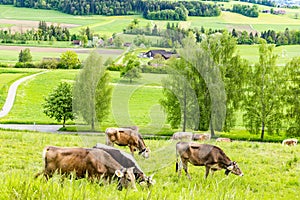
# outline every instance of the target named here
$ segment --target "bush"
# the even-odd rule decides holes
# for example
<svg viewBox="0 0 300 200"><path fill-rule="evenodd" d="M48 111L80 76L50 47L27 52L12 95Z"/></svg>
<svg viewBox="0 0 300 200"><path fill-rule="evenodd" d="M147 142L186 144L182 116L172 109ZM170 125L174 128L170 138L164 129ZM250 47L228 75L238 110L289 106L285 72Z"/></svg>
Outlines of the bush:
<svg viewBox="0 0 300 200"><path fill-rule="evenodd" d="M57 69L58 67L59 62L54 58L52 59L50 59L44 60L37 65L38 68L47 69Z"/></svg>
<svg viewBox="0 0 300 200"><path fill-rule="evenodd" d="M147 73L162 74L166 74L167 72L165 67L164 66L162 67L153 67L148 65L144 65L140 67L142 68L141 69L142 73Z"/></svg>
<svg viewBox="0 0 300 200"><path fill-rule="evenodd" d="M123 66L122 64L114 64L114 63L106 68L108 69L106 70L113 71L120 71Z"/></svg>
<svg viewBox="0 0 300 200"><path fill-rule="evenodd" d="M37 66L35 64L27 62L23 63L24 62L17 62L14 67L17 68L37 68Z"/></svg>

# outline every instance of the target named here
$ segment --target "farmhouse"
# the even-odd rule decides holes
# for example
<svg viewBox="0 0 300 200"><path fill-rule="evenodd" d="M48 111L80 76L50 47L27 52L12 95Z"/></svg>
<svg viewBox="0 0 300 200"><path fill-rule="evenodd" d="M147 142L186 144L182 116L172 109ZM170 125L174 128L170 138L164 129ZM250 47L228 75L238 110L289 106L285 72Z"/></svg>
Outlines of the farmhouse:
<svg viewBox="0 0 300 200"><path fill-rule="evenodd" d="M159 49L157 50L149 50L148 52L144 53L144 57L152 58L159 54L166 60L172 57L173 56L178 57L179 55L172 52L167 51L165 50Z"/></svg>

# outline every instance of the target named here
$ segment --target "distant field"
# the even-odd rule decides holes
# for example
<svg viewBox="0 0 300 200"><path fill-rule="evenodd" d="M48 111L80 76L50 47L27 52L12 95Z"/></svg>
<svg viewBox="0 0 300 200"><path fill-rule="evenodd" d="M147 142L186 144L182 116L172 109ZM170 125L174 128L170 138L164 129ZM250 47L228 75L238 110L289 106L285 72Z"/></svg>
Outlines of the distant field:
<svg viewBox="0 0 300 200"><path fill-rule="evenodd" d="M287 46L283 46L275 47L274 52L274 53L278 55L277 62L277 64L282 66L284 65L294 57L299 57L300 55L300 45L285 45ZM251 63L253 64L258 62L259 58L258 45L238 45L237 48L239 53L242 57L246 59Z"/></svg>
<svg viewBox="0 0 300 200"><path fill-rule="evenodd" d="M85 60L90 52L90 51L94 50L93 48L89 49L89 48L82 49L84 48L63 48L43 47L21 46L0 46L0 52L1 56L0 59L0 63L5 63L14 65L17 61L18 63L18 58L19 54L22 49L29 48L32 56L33 62L38 62L42 61L42 59L46 57L49 58L49 57L54 58L59 58L63 52L70 50L76 52L80 60L83 61ZM113 58L114 59L121 55L124 51L121 49L97 49L97 50L101 56L102 56L104 61L109 57Z"/></svg>
<svg viewBox="0 0 300 200"><path fill-rule="evenodd" d="M31 20L37 21L43 20L52 23L57 23L79 25L78 27L70 28L71 33L77 33L81 28L89 26L94 33L104 34L109 36L114 33L121 33L126 26L135 18L139 19L141 26L145 26L147 23L151 23L152 25L157 24L159 28L165 28L167 21L156 21L143 19L140 15L128 16L99 16L95 15L89 16L75 16L62 13L57 11L22 8L18 8L11 6L0 5L0 26L8 26L1 23L1 19L22 20ZM250 18L239 14L228 12L223 12L219 17L189 17L187 22L182 22L174 21L175 23L179 23L181 27L190 28L196 27L200 28L202 26L206 29L212 28L213 29L230 29L236 25L237 29L242 25L247 25L258 31L264 31L269 29L273 29L277 31L282 31L286 28L300 30L300 16L297 20L293 17L296 13L300 13L300 9L287 9L287 15L276 15L260 13L259 18ZM221 2L222 4L227 5L227 3ZM236 2L230 2L229 5L230 5ZM22 21L21 22L18 26L21 26ZM262 10L265 7L261 7Z"/></svg>

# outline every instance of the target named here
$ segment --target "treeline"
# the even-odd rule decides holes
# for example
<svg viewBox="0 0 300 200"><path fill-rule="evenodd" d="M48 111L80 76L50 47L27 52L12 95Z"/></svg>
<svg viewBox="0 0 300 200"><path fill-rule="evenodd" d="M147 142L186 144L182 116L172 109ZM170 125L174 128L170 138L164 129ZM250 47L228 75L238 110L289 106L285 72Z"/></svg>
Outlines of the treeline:
<svg viewBox="0 0 300 200"><path fill-rule="evenodd" d="M273 30L269 30L261 32L260 35L256 32L254 35L252 32L248 33L247 31L239 32L237 32L234 28L232 31L232 36L236 38L237 38L237 43L240 44L258 44L259 42L259 38L261 38L265 39L267 43L272 44L276 44L277 46L282 45L291 45L300 44L300 31L298 30L291 30L291 31L287 28L283 31L281 31L277 32Z"/></svg>
<svg viewBox="0 0 300 200"><path fill-rule="evenodd" d="M168 9L159 11L147 12L144 17L147 19L154 20L173 20L178 21L178 20L182 21L186 21L188 16L188 11L182 6L180 7L178 7L174 10Z"/></svg>
<svg viewBox="0 0 300 200"><path fill-rule="evenodd" d="M214 4L208 3L204 3L197 1L158 1L152 0L148 1L140 0L95 0L91 1L83 0L50 0L46 1L32 0L0 0L0 4L9 4L13 5L17 7L23 7L44 9L48 9L57 10L68 14L77 15L89 15L93 14L110 16L115 15L122 15L143 14L145 18L149 13L157 13L160 17L165 16L166 19L168 15L172 20L180 17L177 8L184 7L188 12L190 16L216 16L220 15L220 10L218 6ZM168 14L163 10L171 10L174 12ZM149 18L151 17L160 18L153 14L150 14Z"/></svg>
<svg viewBox="0 0 300 200"><path fill-rule="evenodd" d="M252 7L248 5L235 4L234 6L233 4L233 7L231 11L237 13L241 14L245 16L252 17L257 17L259 16L259 12L258 7L257 5L253 5Z"/></svg>
<svg viewBox="0 0 300 200"><path fill-rule="evenodd" d="M276 4L274 0L239 0L243 2L248 2L250 3L263 5L272 7L276 7Z"/></svg>
<svg viewBox="0 0 300 200"><path fill-rule="evenodd" d="M26 41L69 41L71 38L70 32L69 32L68 28L64 27L60 27L59 25L55 25L51 24L50 26L47 25L45 21L40 21L37 30L32 29L30 30L19 32L15 32L13 33L9 30L3 29L5 30L0 30L0 37L1 43L14 43L14 41L17 41L17 43L26 43Z"/></svg>

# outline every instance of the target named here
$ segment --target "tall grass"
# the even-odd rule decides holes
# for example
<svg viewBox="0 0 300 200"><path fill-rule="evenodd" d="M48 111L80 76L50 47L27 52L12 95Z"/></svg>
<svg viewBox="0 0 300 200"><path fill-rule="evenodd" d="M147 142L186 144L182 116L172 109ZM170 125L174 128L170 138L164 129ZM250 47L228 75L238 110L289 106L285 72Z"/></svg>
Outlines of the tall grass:
<svg viewBox="0 0 300 200"><path fill-rule="evenodd" d="M50 134L34 132L21 132L0 130L0 180L1 188L0 199L299 199L298 189L300 185L300 160L299 156L300 146L290 147L275 143L237 142L216 144L213 140L208 142L219 146L233 160L237 161L245 176L239 177L232 174L225 176L224 170L218 171L204 179L205 167L199 167L188 165L192 180L188 179L183 172L180 179L175 171L175 142L164 140L144 140L152 151L150 159L144 159L136 155L137 161L147 175L153 174L157 183L152 188L148 189L138 186L138 192L127 190L120 191L116 190L116 183L100 185L96 183L92 183L85 179L65 179L63 182L58 174L47 182L41 177L34 179L34 175L42 170L44 164L41 157L42 150L46 145L91 147L97 142L102 142L103 135L72 135ZM128 147L118 147L129 153Z"/></svg>

